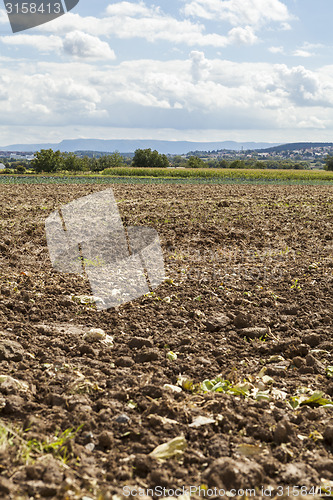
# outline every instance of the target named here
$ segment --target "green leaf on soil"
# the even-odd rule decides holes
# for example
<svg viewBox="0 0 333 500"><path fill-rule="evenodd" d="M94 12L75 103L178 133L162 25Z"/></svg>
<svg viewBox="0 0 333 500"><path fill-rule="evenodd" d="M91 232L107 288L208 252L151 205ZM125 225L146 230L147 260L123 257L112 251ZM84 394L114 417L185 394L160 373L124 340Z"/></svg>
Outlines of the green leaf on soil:
<svg viewBox="0 0 333 500"><path fill-rule="evenodd" d="M256 400L258 401L263 400L270 401L271 399L270 395L269 394L269 390L265 391L258 391L255 397Z"/></svg>
<svg viewBox="0 0 333 500"><path fill-rule="evenodd" d="M333 375L333 366L327 366L326 369L326 374L328 377L332 377Z"/></svg>
<svg viewBox="0 0 333 500"><path fill-rule="evenodd" d="M158 446L148 455L159 460L165 460L169 458L176 458L182 455L187 445L186 440L184 436L179 436L171 440Z"/></svg>
<svg viewBox="0 0 333 500"><path fill-rule="evenodd" d="M309 398L301 402L300 401L300 406L306 405L316 407L316 406L320 406L333 405L331 401L325 398L323 398L323 392L319 391L318 392L314 392Z"/></svg>
<svg viewBox="0 0 333 500"><path fill-rule="evenodd" d="M290 406L294 409L296 409L301 406L319 407L320 406L329 408L333 406L333 402L323 397L324 393L321 391L316 391L309 395L301 392L303 390L298 390L299 394L292 397L289 401Z"/></svg>
<svg viewBox="0 0 333 500"><path fill-rule="evenodd" d="M179 376L177 382L177 384L185 390L192 392L193 392L195 388L193 380L187 379L187 378L183 376Z"/></svg>
<svg viewBox="0 0 333 500"><path fill-rule="evenodd" d="M166 357L168 359L171 361L173 361L177 360L177 354L172 351L168 351L170 352L167 352Z"/></svg>
<svg viewBox="0 0 333 500"><path fill-rule="evenodd" d="M316 442L316 441L320 441L324 439L323 435L319 432L315 430L313 431L309 434L309 438Z"/></svg>

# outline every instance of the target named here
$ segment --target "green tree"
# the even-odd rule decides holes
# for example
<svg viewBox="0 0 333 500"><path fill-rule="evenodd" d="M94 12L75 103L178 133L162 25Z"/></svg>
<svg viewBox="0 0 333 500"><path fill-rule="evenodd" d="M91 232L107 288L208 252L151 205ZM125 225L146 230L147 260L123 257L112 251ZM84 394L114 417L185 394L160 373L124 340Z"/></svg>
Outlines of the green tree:
<svg viewBox="0 0 333 500"><path fill-rule="evenodd" d="M328 155L326 158L325 163L324 169L329 171L333 171L333 156Z"/></svg>
<svg viewBox="0 0 333 500"><path fill-rule="evenodd" d="M74 153L64 153L60 156L62 156L62 168L67 171L72 172L81 171L82 169L82 164L81 159L77 157Z"/></svg>
<svg viewBox="0 0 333 500"><path fill-rule="evenodd" d="M132 162L132 167L143 168L164 168L169 167L169 162L167 156L163 154L159 154L157 150L152 151L149 147L148 149L136 149Z"/></svg>
<svg viewBox="0 0 333 500"><path fill-rule="evenodd" d="M229 166L229 162L225 159L223 158L218 161L218 168L228 168Z"/></svg>
<svg viewBox="0 0 333 500"><path fill-rule="evenodd" d="M191 156L188 158L187 165L190 168L204 168L205 164L203 160L200 158L196 156Z"/></svg>
<svg viewBox="0 0 333 500"><path fill-rule="evenodd" d="M243 160L236 159L238 160L236 160L232 161L229 166L229 168L236 169L246 168L245 163Z"/></svg>
<svg viewBox="0 0 333 500"><path fill-rule="evenodd" d="M186 159L180 155L176 155L172 157L171 162L174 167L184 167L186 164Z"/></svg>
<svg viewBox="0 0 333 500"><path fill-rule="evenodd" d="M17 165L15 169L15 173L22 174L24 174L26 172L26 168L22 165Z"/></svg>
<svg viewBox="0 0 333 500"><path fill-rule="evenodd" d="M124 164L124 159L117 150L116 152L112 153L113 154L101 156L98 160L98 170L102 171L103 170L107 168L117 168L122 167L126 164Z"/></svg>
<svg viewBox="0 0 333 500"><path fill-rule="evenodd" d="M31 162L31 165L38 173L43 172L55 172L61 170L63 167L63 158L59 150L55 151L51 149L46 150L41 148L41 151L35 153L34 158Z"/></svg>

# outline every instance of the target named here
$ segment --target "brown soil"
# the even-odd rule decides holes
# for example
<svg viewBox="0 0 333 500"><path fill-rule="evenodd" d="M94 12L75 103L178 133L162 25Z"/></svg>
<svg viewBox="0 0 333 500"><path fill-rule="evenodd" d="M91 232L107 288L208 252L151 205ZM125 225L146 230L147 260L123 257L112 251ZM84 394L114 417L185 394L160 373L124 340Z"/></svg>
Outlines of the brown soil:
<svg viewBox="0 0 333 500"><path fill-rule="evenodd" d="M306 401L314 391L321 391L325 399L333 398L333 385L326 368L332 365L333 295L333 193L331 187L269 186L159 186L115 185L114 191L124 224L150 226L158 230L165 258L167 280L150 295L101 313L92 306L70 297L90 294L89 283L80 276L61 274L53 270L48 256L44 226L45 218L58 206L107 186L39 186L0 186L0 494L3 498L116 499L128 498L127 492L135 487L138 498L150 498L142 491L159 487L168 490L204 486L210 498L223 498L221 491L255 489L257 498L263 498L262 488L271 488L270 498L280 498L302 490L303 497L333 479L333 409L318 400ZM178 453L163 461L149 454L159 445L183 435ZM234 393L202 391L198 384L220 376L231 383ZM113 347L82 338L92 328L100 328L113 337ZM292 408L290 402L302 387L309 393L298 408ZM54 444L57 436L71 428L78 432L64 437L61 445ZM163 385L182 386L180 392ZM195 494L190 498L203 498L203 491ZM198 416L211 419L207 422L198 420ZM265 391L256 399L257 390Z"/></svg>

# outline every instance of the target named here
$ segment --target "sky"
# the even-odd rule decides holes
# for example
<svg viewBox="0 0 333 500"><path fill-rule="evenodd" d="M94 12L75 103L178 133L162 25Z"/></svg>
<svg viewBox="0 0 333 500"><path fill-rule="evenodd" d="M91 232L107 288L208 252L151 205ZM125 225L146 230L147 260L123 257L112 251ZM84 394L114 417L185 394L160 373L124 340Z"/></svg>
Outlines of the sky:
<svg viewBox="0 0 333 500"><path fill-rule="evenodd" d="M264 141L277 143L301 141L333 142L333 35L332 30L333 0L190 0L136 1L80 0L73 10L50 22L13 35L3 3L0 10L0 144L58 142L64 139L87 138L112 139L154 139L208 141Z"/></svg>

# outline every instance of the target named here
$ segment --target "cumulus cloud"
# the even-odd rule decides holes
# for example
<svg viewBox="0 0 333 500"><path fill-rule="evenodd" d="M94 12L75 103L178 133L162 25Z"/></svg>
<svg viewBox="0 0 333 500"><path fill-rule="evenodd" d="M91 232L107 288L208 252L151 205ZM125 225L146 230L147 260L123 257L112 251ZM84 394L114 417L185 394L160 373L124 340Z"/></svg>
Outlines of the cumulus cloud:
<svg viewBox="0 0 333 500"><path fill-rule="evenodd" d="M197 51L193 51L190 53L191 65L191 70L192 80L195 84L201 80L207 79L209 75L209 70L211 66L209 62L207 61L203 52Z"/></svg>
<svg viewBox="0 0 333 500"><path fill-rule="evenodd" d="M285 65L277 65L276 67L278 79L276 83L288 93L290 99L295 103L299 105L317 106L326 104L331 106L333 105L332 94L332 82L328 85L323 85L323 83L318 75L312 71L308 70L302 66L298 66L290 68Z"/></svg>
<svg viewBox="0 0 333 500"><path fill-rule="evenodd" d="M43 35L17 34L15 37L11 36L4 36L0 38L3 43L12 46L29 46L43 53L55 52L59 54L66 54L78 58L99 60L103 59L110 60L115 59L115 53L110 47L107 42L102 41L97 37L76 30L67 34L63 37L52 35L49 36Z"/></svg>
<svg viewBox="0 0 333 500"><path fill-rule="evenodd" d="M14 46L29 46L34 48L44 53L48 53L53 51L60 52L63 46L61 38L53 35L47 36L39 35L17 34L15 37L11 36L5 36L1 37L1 42L7 45Z"/></svg>
<svg viewBox="0 0 333 500"><path fill-rule="evenodd" d="M268 48L269 52L273 53L274 54L284 54L284 50L283 46L273 46Z"/></svg>
<svg viewBox="0 0 333 500"><path fill-rule="evenodd" d="M302 66L275 65L267 63L240 63L209 57L201 50L192 50L187 57L162 61L154 59L130 60L108 65L95 65L93 58L76 57L74 61L58 63L50 61L20 61L20 79L17 78L17 63L0 62L0 71L7 76L0 81L0 94L7 98L1 102L3 112L0 117L0 124L17 123L18 117L21 126L36 122L43 126L68 126L79 127L83 123L96 127L135 127L184 129L188 128L255 129L289 128L291 124L297 129L306 126L318 129L331 123L330 117L333 104L333 69L310 71ZM71 41L74 45L80 42L80 38Z"/></svg>
<svg viewBox="0 0 333 500"><path fill-rule="evenodd" d="M257 42L258 39L253 30L251 26L246 26L245 28L241 27L236 27L230 30L228 36L230 44L231 43L241 44L248 45L252 45Z"/></svg>
<svg viewBox="0 0 333 500"><path fill-rule="evenodd" d="M115 59L115 53L106 42L102 41L97 37L76 30L67 34L63 42L63 48L65 52L69 54L74 56L83 58L104 59Z"/></svg>
<svg viewBox="0 0 333 500"><path fill-rule="evenodd" d="M147 7L143 2L136 3L125 1L115 3L107 6L106 11L107 16L128 16L132 17L137 16L150 16L154 14L159 12L159 8L154 7L152 8Z"/></svg>
<svg viewBox="0 0 333 500"><path fill-rule="evenodd" d="M136 3L124 1L107 6L105 17L101 19L92 17L82 17L78 14L69 13L65 16L35 28L41 31L64 35L73 31L81 31L98 37L109 36L114 36L120 39L142 38L152 43L160 41L166 41L174 44L184 44L189 46L222 48L232 44L253 44L257 39L251 26L235 27L226 36L219 33L207 33L205 25L197 22L193 22L189 19L179 19L163 12L160 8L148 7L142 2Z"/></svg>
<svg viewBox="0 0 333 500"><path fill-rule="evenodd" d="M226 21L235 26L247 25L255 27L259 27L270 22L276 22L285 23L292 18L285 3L279 0L190 0L185 4L184 11L186 15L194 17L200 17L205 19Z"/></svg>
<svg viewBox="0 0 333 500"><path fill-rule="evenodd" d="M301 57L305 58L312 57L314 54L308 51L302 49L298 49L293 52L293 55L297 57Z"/></svg>

